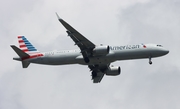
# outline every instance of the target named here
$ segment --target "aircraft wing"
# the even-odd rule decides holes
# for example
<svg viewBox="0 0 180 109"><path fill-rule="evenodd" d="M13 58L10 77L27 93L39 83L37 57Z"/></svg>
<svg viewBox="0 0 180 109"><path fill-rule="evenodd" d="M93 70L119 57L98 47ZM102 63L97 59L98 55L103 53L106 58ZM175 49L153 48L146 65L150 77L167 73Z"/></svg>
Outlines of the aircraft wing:
<svg viewBox="0 0 180 109"><path fill-rule="evenodd" d="M102 79L104 75L104 71L108 68L109 64L108 65L104 64L99 64L101 65L89 65L88 67L91 69L92 73L92 77L93 83L97 83L101 82Z"/></svg>
<svg viewBox="0 0 180 109"><path fill-rule="evenodd" d="M92 52L95 47L95 44L94 44L86 38L76 30L70 25L61 18L59 17L57 13L56 14L58 18L58 19L63 26L67 29L68 36L70 36L75 43L75 45L77 45L80 49L86 63L87 62L88 64L89 60L89 56L90 57L92 56ZM100 64L96 65L90 65L88 66L92 72L92 77L93 83L99 83L102 79L104 75L104 71L109 67L109 64Z"/></svg>
<svg viewBox="0 0 180 109"><path fill-rule="evenodd" d="M104 77L104 73L100 72L97 72L97 76L93 78L93 83L100 83L103 77Z"/></svg>
<svg viewBox="0 0 180 109"><path fill-rule="evenodd" d="M57 13L56 14L58 18L58 19L61 23L67 30L66 32L68 33L68 37L69 35L75 43L75 45L78 45L79 49L80 47L82 53L85 59L87 56L87 58L92 54L92 50L95 48L95 44L94 44L86 38L71 26L69 24L59 17Z"/></svg>

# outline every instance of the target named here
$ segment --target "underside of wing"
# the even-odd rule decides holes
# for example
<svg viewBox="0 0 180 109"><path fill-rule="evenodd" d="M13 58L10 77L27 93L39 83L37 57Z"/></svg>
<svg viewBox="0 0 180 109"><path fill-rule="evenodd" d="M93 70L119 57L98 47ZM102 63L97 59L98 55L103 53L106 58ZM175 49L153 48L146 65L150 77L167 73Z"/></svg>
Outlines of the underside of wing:
<svg viewBox="0 0 180 109"><path fill-rule="evenodd" d="M93 84L94 83L100 83L103 77L104 77L104 73L100 72L93 72L92 74L93 75L93 73L96 73L94 75L97 75L93 77L94 76L92 76Z"/></svg>
<svg viewBox="0 0 180 109"><path fill-rule="evenodd" d="M92 77L93 83L97 83L101 82L102 79L105 74L108 76L115 76L120 75L121 71L120 67L118 66L108 66L111 64L99 64L97 65L89 65L88 67L91 69L92 73Z"/></svg>
<svg viewBox="0 0 180 109"><path fill-rule="evenodd" d="M105 64L102 64L98 65L90 65L88 66L92 72L92 77L93 83L100 83L102 79L103 78L105 73L104 72L107 68L108 70L108 66L110 66Z"/></svg>

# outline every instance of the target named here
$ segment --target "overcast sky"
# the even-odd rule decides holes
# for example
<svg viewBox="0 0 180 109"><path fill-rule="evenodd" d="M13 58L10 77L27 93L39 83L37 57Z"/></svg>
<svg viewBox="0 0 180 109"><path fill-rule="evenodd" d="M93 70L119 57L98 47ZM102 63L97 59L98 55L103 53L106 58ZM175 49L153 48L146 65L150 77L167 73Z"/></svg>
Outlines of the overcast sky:
<svg viewBox="0 0 180 109"><path fill-rule="evenodd" d="M180 0L98 0L100 1L94 0L39 0L18 0L14 1L10 0L0 2L0 11L1 15L0 20L0 41L1 57L0 66L1 64L0 75L0 109L73 109L116 109L120 108L125 109L179 109L180 107L180 49ZM120 66L122 70L121 75L114 77L105 76L100 84L93 84L91 80L91 74L87 66L77 65L53 66L49 66L32 64L26 69L22 69L21 63L12 60L13 56L18 56L10 47L11 44L18 45L17 40L17 35L25 35L30 42L40 51L44 51L70 49L78 49L78 47L74 46L74 42L67 36L65 28L59 23L56 17L55 12L62 18L75 28L87 38L96 44L119 45L146 43L152 43L161 44L171 52L167 55L159 58L152 59L153 63L152 65L148 65L148 59L123 61L115 62L111 65Z"/></svg>

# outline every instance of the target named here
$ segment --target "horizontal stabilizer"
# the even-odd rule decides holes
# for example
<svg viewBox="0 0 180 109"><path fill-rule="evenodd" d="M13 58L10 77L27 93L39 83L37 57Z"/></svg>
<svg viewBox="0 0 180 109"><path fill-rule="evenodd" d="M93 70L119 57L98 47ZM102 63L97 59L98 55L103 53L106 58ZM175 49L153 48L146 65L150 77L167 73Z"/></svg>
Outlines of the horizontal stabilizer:
<svg viewBox="0 0 180 109"><path fill-rule="evenodd" d="M12 48L19 56L21 58L29 57L29 55L21 50L17 47L15 45L11 45Z"/></svg>
<svg viewBox="0 0 180 109"><path fill-rule="evenodd" d="M22 61L22 66L23 68L27 68L29 66L30 62L26 61Z"/></svg>

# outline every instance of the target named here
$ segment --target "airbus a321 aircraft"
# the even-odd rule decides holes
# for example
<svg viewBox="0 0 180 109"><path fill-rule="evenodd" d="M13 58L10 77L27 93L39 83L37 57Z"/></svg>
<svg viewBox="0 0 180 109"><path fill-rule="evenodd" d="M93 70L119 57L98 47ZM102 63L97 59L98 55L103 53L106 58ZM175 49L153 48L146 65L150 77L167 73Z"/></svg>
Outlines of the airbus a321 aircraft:
<svg viewBox="0 0 180 109"><path fill-rule="evenodd" d="M50 65L57 65L74 64L78 64L87 65L91 71L93 83L99 83L102 79L104 75L113 76L119 75L121 72L121 70L119 66L111 66L110 63L118 60L122 60L139 59L148 58L149 60L149 64L152 64L151 58L162 56L170 52L161 45L155 44L142 44L132 45L118 46L100 45L96 45L90 41L81 34L66 22L58 16L56 12L59 22L67 29L67 33L79 48L81 50L68 50L60 51L40 52L23 36L18 36L19 46L20 48L16 47L15 45L11 45L12 49L17 53L19 57L15 57L12 59L23 62L22 63L22 68L27 68L31 62L32 63Z"/></svg>

